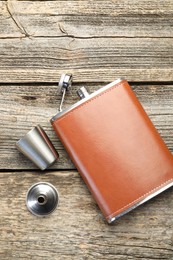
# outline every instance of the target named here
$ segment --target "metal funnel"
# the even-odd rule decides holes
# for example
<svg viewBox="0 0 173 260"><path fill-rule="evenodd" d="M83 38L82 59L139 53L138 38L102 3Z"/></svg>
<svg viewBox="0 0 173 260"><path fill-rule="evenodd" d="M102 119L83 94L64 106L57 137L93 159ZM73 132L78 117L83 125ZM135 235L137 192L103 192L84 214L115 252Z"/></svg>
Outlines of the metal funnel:
<svg viewBox="0 0 173 260"><path fill-rule="evenodd" d="M43 182L39 182L30 187L30 188L27 193L26 202L27 207L29 211L33 214L37 216L46 216L50 214L55 210L58 205L59 200L59 196L57 191L55 187L49 183Z"/></svg>

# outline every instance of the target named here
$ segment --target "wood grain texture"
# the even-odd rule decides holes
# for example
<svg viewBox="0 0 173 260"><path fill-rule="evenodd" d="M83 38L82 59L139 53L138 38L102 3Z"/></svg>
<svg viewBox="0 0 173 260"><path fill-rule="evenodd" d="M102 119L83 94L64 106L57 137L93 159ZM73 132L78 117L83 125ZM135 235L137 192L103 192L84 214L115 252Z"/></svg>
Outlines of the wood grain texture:
<svg viewBox="0 0 173 260"><path fill-rule="evenodd" d="M64 149L51 127L49 120L57 112L57 108L60 103L60 95L57 89L57 83L61 73L66 72L74 73L74 83L71 93L67 94L65 107L75 103L78 99L74 92L83 85L87 85L90 93L121 76L132 82L133 89L171 151L173 152L173 16L173 0L103 0L69 0L35 0L9 0L0 2L0 152L0 231L0 259L5 260L45 260L49 259L53 260L74 259L78 260L107 259L111 260L142 259L173 259L173 235L172 228L173 188L172 188L120 219L112 225L108 225L103 218L101 213ZM43 174L15 148L15 142L36 124L41 124L48 134L60 155L59 161L50 169ZM51 216L42 219L35 217L28 212L25 205L26 192L31 185L40 181L47 181L56 186L60 195L60 203L58 208Z"/></svg>
<svg viewBox="0 0 173 260"><path fill-rule="evenodd" d="M173 200L173 194L172 189L160 195L156 198L123 217L111 225L107 224L83 182L77 172L62 172L48 172L44 175L34 172L10 172L0 173L0 195L1 199L0 224L1 233L0 244L0 258L4 260L19 259L45 260L72 259L116 259L120 260L131 259L173 259L173 241L172 230L173 220L172 216ZM60 196L60 201L59 206L53 214L46 218L41 219L30 214L27 210L25 204L25 198L27 190L33 184L40 181L47 181L53 184L58 189Z"/></svg>
<svg viewBox="0 0 173 260"><path fill-rule="evenodd" d="M16 150L15 146L15 142L21 138L28 131L37 124L39 124L45 129L60 155L60 160L51 168L58 169L74 169L74 167L60 142L51 128L50 120L52 116L56 114L58 106L60 103L61 94L59 93L56 85L21 85L0 85L0 119L1 123L0 134L0 169L35 169L35 166ZM164 139L169 148L173 153L173 85L136 85L132 87L148 113L156 127ZM79 101L75 91L82 85L75 84L72 89L67 95L65 103L65 108ZM92 92L104 85L89 84L88 87L89 91Z"/></svg>
<svg viewBox="0 0 173 260"><path fill-rule="evenodd" d="M115 78L124 77L131 81L172 81L173 77L173 61L172 57L173 41L171 38L145 39L132 39L114 38L110 39L106 38L97 39L77 39L66 37L63 38L47 39L42 38L6 39L0 41L0 82L49 82L56 82L62 72L73 72L75 82L112 82Z"/></svg>
<svg viewBox="0 0 173 260"><path fill-rule="evenodd" d="M173 22L173 0L165 1L139 1L135 0L111 1L17 1L9 0L0 2L1 13L0 14L0 82L56 82L57 78L57 73L60 74L65 71L73 71L76 82L102 82L111 81L115 78L120 77L124 77L131 81L172 81L173 77L172 51L173 47L173 32L172 28Z"/></svg>
<svg viewBox="0 0 173 260"><path fill-rule="evenodd" d="M9 0L7 1L2 1L0 5L3 10L1 16L0 33L0 37L22 37L29 36L36 37L40 36L49 37L57 37L70 36L82 38L89 37L150 37L173 37L172 27L173 25L173 0L157 0L151 1L147 0L143 1L133 0L134 1L127 0L117 1L113 0L99 1L35 1L21 1ZM6 20L8 20L9 25L9 29L4 31L4 25L7 25ZM14 31L14 26L16 27ZM18 32L17 35L16 28Z"/></svg>

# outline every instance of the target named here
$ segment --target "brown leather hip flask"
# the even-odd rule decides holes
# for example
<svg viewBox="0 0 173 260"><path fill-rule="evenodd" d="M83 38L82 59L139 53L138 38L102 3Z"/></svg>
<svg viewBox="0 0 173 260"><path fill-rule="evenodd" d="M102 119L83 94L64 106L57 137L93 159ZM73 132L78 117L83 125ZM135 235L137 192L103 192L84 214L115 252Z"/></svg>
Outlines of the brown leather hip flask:
<svg viewBox="0 0 173 260"><path fill-rule="evenodd" d="M52 126L60 139L100 208L107 221L110 223L119 217L130 211L173 185L173 157L156 129L143 108L127 81L119 79L113 82L84 98L72 106L60 112L51 119Z"/></svg>

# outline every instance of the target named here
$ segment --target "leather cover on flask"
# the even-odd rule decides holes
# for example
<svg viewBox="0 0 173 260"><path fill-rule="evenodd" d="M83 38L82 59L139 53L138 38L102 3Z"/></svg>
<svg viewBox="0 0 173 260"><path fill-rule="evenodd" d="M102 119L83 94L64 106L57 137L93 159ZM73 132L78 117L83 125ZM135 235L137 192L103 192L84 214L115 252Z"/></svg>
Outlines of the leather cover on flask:
<svg viewBox="0 0 173 260"><path fill-rule="evenodd" d="M103 214L109 223L165 190L173 185L173 156L166 146L164 142L146 113L126 80L118 80L102 88L83 100L80 101L66 111L61 112L54 116L51 121L54 129L67 151L100 208Z"/></svg>

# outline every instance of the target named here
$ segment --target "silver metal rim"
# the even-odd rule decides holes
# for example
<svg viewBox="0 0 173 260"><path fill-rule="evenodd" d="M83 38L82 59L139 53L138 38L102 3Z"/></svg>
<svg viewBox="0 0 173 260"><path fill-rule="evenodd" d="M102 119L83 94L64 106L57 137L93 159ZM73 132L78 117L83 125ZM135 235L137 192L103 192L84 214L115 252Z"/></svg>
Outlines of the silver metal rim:
<svg viewBox="0 0 173 260"><path fill-rule="evenodd" d="M108 221L109 224L113 222L124 215L136 208L141 205L148 201L154 197L158 195L169 188L173 186L173 182L168 183L166 186L161 187L160 189L149 195L137 203L135 204L131 207L126 210L125 210L121 213L114 217L113 217L110 219Z"/></svg>
<svg viewBox="0 0 173 260"><path fill-rule="evenodd" d="M103 87L91 94L90 94L85 98L79 101L73 105L56 114L56 115L52 117L50 121L51 123L57 119L58 118L65 114L65 113L70 111L80 105L84 103L90 99L101 93L106 90L114 86L114 85L119 83L124 80L124 78L120 78L116 80Z"/></svg>

